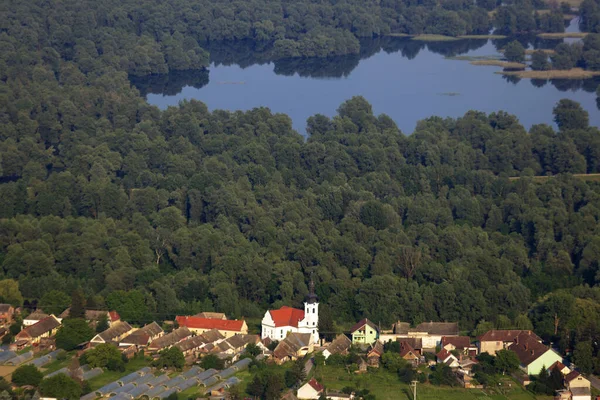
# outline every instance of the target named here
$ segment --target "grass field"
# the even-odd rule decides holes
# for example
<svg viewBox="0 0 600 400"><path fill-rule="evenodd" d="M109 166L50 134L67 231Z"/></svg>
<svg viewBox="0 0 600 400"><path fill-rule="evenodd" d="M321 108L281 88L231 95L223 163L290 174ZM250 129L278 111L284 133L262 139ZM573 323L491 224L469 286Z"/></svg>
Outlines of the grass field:
<svg viewBox="0 0 600 400"><path fill-rule="evenodd" d="M523 71L500 71L495 73L506 75L512 75L521 78L544 79L588 79L600 75L600 71L592 71L579 68L575 68L568 70L560 70L538 71L529 70Z"/></svg>
<svg viewBox="0 0 600 400"><path fill-rule="evenodd" d="M584 37L589 33L585 32L564 32L562 33L541 33L537 35L538 37L546 39L550 39L571 38L582 38Z"/></svg>
<svg viewBox="0 0 600 400"><path fill-rule="evenodd" d="M504 35L488 34L490 35L463 35L457 36L458 38L465 39L504 39L508 37Z"/></svg>
<svg viewBox="0 0 600 400"><path fill-rule="evenodd" d="M522 63L505 61L497 60L476 60L469 62L473 65L488 66L494 66L506 68L511 69L524 69L528 66Z"/></svg>
<svg viewBox="0 0 600 400"><path fill-rule="evenodd" d="M459 40L458 38L454 37L441 35L431 34L424 34L420 35L412 36L412 40L423 41L433 41L437 42L446 41L452 41Z"/></svg>
<svg viewBox="0 0 600 400"><path fill-rule="evenodd" d="M380 370L361 375L349 373L342 367L323 366L317 369L315 376L326 388L338 390L348 386L358 389L368 389L379 400L412 400L412 390L407 384L402 383L396 375L384 370ZM439 387L428 384L418 384L416 397L420 400L481 400L485 399L492 400L549 400L553 397L536 396L522 388L512 380L506 379L500 388L494 390L466 389L458 387Z"/></svg>

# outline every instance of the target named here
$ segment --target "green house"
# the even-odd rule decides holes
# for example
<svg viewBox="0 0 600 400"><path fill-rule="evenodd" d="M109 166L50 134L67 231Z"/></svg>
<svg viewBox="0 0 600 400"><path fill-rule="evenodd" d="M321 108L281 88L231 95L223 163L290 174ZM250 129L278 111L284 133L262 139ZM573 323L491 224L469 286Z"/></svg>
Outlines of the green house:
<svg viewBox="0 0 600 400"><path fill-rule="evenodd" d="M363 319L356 324L351 328L352 344L366 344L370 345L374 343L379 337L379 328L373 323L367 319Z"/></svg>
<svg viewBox="0 0 600 400"><path fill-rule="evenodd" d="M546 369L553 365L557 361L562 361L562 357L552 349L544 345L525 331L516 337L513 344L507 348L509 350L515 352L520 361L521 369L529 375L535 375L539 374L542 368Z"/></svg>

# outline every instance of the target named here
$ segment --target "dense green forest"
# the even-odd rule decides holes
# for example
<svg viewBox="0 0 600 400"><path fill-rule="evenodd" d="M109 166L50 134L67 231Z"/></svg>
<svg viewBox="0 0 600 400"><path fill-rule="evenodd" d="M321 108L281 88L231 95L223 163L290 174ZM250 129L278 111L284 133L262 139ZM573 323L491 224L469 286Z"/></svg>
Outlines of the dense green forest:
<svg viewBox="0 0 600 400"><path fill-rule="evenodd" d="M293 130L290 117L261 108L246 112L209 111L205 105L194 100L163 111L148 104L127 76L185 71L199 86L207 78L201 69L208 63L207 41L246 39L269 42L277 52L300 47L298 55L361 53L358 37L423 32L454 34L486 31L492 22L482 8L493 9L496 3L448 1L439 4L423 2L204 2L61 1L39 0L29 2L9 1L0 5L0 260L3 279L15 279L25 300L49 307L68 302L68 294L82 288L91 308L116 308L125 320L136 323L214 309L235 317L261 317L268 306L299 305L306 294L308 276L314 275L324 314L345 325L365 316L386 326L399 318L414 323L429 320L459 321L462 330L475 332L490 326L533 326L546 338L560 339L562 348L600 336L600 306L600 187L597 181L572 177L574 173L600 173L600 134L577 103L563 99L554 110L558 130L541 124L526 131L516 118L501 111L487 115L473 111L458 119L431 118L421 122L410 136L401 133L389 116L375 115L366 100L356 97L341 105L334 119L319 115L309 118L306 138ZM534 4L513 3L497 14L518 13L529 28L505 24L512 30L538 30ZM5 280L0 287L3 300L21 304L23 300ZM447 23L461 28L451 32L438 27ZM585 51L597 51L595 41L587 41ZM219 59L229 61L226 49ZM533 176L554 175L542 181ZM321 43L326 35L333 43Z"/></svg>

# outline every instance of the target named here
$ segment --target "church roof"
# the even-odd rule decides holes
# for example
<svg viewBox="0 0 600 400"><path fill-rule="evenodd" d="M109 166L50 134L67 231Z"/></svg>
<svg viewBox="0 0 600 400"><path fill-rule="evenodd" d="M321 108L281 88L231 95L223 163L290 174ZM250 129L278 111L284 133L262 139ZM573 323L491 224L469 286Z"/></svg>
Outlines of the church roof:
<svg viewBox="0 0 600 400"><path fill-rule="evenodd" d="M298 327L298 322L304 319L306 313L302 310L284 306L277 310L270 310L269 312L273 320L276 327L287 326Z"/></svg>

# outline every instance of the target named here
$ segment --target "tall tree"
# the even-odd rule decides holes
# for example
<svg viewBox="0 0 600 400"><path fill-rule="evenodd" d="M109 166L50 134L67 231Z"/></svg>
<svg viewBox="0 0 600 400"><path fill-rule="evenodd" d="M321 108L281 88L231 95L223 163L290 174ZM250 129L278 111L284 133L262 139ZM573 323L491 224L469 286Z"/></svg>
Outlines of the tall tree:
<svg viewBox="0 0 600 400"><path fill-rule="evenodd" d="M79 288L72 293L71 302L71 306L69 312L69 318L78 318L85 319L86 309L86 299L84 294L82 290Z"/></svg>

